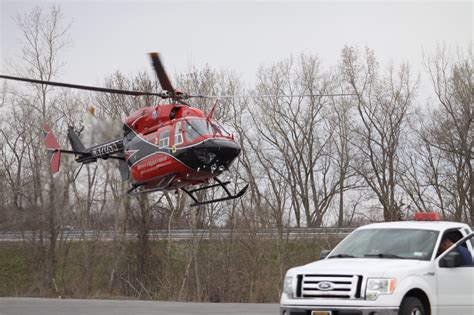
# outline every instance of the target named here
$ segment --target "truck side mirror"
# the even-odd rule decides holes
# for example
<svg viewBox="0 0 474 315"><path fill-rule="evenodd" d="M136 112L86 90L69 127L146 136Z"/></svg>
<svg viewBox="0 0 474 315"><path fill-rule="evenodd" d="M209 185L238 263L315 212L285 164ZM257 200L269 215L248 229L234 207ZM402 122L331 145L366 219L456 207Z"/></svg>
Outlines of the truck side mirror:
<svg viewBox="0 0 474 315"><path fill-rule="evenodd" d="M320 259L325 259L331 251L332 250L321 250L320 255Z"/></svg>
<svg viewBox="0 0 474 315"><path fill-rule="evenodd" d="M456 251L452 251L448 253L439 261L439 266L443 268L450 268L459 267L461 263L461 254Z"/></svg>

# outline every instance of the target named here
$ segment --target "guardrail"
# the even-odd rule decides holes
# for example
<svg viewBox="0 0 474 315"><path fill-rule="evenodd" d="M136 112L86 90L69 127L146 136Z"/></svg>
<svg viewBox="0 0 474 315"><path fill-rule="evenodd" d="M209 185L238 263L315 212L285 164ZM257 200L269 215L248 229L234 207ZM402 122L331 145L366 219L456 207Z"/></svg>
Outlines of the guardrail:
<svg viewBox="0 0 474 315"><path fill-rule="evenodd" d="M216 229L182 230L153 230L149 231L148 236L150 240L188 240L194 237L207 240L211 239L242 238L276 239L280 237L284 239L310 239L325 236L331 236L344 237L354 230L351 228L289 228L284 230L272 229L248 230ZM137 231L128 231L124 233L119 231L111 230L104 230L100 231L90 230L72 230L68 231L60 231L56 240L89 241L96 240L107 241L124 240L129 241L137 239L138 235ZM47 242L50 233L46 231L17 231L15 232L0 232L0 241L25 241L38 240L42 237Z"/></svg>

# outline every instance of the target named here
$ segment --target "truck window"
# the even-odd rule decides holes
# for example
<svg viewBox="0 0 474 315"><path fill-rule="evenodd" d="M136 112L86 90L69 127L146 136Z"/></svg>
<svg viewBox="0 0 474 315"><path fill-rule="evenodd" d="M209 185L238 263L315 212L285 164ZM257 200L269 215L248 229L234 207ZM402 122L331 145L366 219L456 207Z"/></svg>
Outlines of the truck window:
<svg viewBox="0 0 474 315"><path fill-rule="evenodd" d="M439 245L437 252L437 257L444 253L447 250L454 244L458 242L459 240L463 238L463 234L458 230L449 230L444 233ZM467 265L472 265L472 255L467 246L467 242L463 242L457 246L454 250L459 252L462 257L462 265L466 266ZM472 237L471 240L472 242Z"/></svg>
<svg viewBox="0 0 474 315"><path fill-rule="evenodd" d="M430 260L432 256L439 232L431 230L405 229L364 229L357 230L352 233L338 245L328 258L343 258L347 257L364 258L379 258L402 259Z"/></svg>
<svg viewBox="0 0 474 315"><path fill-rule="evenodd" d="M449 230L444 233L439 246L438 247L437 252L437 256L441 255L450 245L448 244L453 244L457 242L463 237L462 233L458 230ZM462 246L467 247L465 242ZM446 243L447 240L448 243ZM443 244L444 241L445 243Z"/></svg>

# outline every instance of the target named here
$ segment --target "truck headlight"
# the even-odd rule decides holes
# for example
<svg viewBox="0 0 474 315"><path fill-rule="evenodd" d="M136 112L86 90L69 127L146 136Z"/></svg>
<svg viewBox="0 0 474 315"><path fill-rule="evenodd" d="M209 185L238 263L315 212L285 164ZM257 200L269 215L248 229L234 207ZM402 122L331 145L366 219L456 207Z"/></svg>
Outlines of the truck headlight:
<svg viewBox="0 0 474 315"><path fill-rule="evenodd" d="M396 283L395 279L391 278L369 278L367 284L366 291L366 295L367 299L372 300L376 300L379 295L386 294L391 294L393 293L395 289Z"/></svg>
<svg viewBox="0 0 474 315"><path fill-rule="evenodd" d="M288 295L288 296L293 297L293 277L291 276L287 277L285 277L283 285L283 292Z"/></svg>

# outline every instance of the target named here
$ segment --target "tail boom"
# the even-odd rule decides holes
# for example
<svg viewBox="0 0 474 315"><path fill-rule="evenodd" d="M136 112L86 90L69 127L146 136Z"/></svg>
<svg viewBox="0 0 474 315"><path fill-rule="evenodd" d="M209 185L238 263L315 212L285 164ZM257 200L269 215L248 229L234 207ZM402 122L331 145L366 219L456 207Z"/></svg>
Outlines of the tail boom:
<svg viewBox="0 0 474 315"><path fill-rule="evenodd" d="M68 136L73 150L67 150L61 149L57 140L48 125L43 125L43 137L46 145L52 173L59 172L61 153L74 154L77 162L85 164L95 162L99 159L117 159L121 162L125 160L123 154L124 146L122 138L111 140L89 148L85 148L78 135L74 131L73 127L68 127ZM121 170L125 174L129 170L124 163Z"/></svg>
<svg viewBox="0 0 474 315"><path fill-rule="evenodd" d="M118 153L123 153L123 138L108 141L92 147L86 148L81 141L78 135L74 130L74 126L68 126L68 136L72 149L77 152L76 155L76 162L87 164L88 163L96 162L98 158L104 159L111 158L119 158L111 155Z"/></svg>

